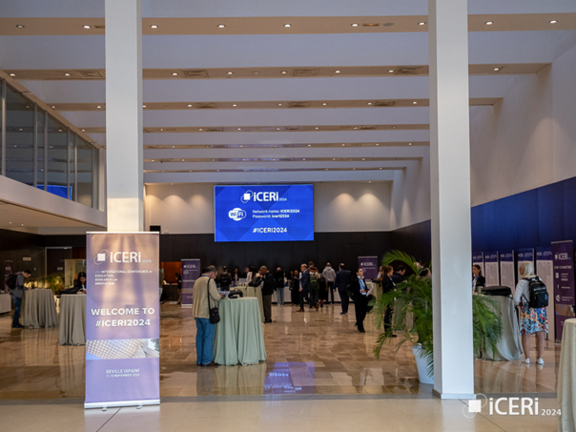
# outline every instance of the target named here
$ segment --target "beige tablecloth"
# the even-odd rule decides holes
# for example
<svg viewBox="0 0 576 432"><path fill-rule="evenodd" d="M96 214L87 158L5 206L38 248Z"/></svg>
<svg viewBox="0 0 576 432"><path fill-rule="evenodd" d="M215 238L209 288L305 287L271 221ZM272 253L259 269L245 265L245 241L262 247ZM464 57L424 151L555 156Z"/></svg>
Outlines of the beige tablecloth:
<svg viewBox="0 0 576 432"><path fill-rule="evenodd" d="M502 336L497 346L496 353L492 353L489 347L482 353L480 358L487 360L508 361L517 360L521 358L523 353L521 342L521 337L519 331L518 319L516 314L514 301L511 298L503 296L491 296L492 300L494 301L502 321Z"/></svg>
<svg viewBox="0 0 576 432"><path fill-rule="evenodd" d="M559 417L558 432L572 432L576 430L576 319L564 320L559 370L557 392L558 405L561 410L561 414Z"/></svg>
<svg viewBox="0 0 576 432"><path fill-rule="evenodd" d="M259 305L255 298L248 297L235 299L223 299L219 304L219 310L221 321L216 325L214 343L214 362L223 365L240 365L256 364L265 360L266 356L262 326L259 316Z"/></svg>
<svg viewBox="0 0 576 432"><path fill-rule="evenodd" d="M263 304L262 293L261 287L256 287L244 286L242 287L235 287L234 289L242 291L244 298L250 297L254 297L258 299L260 310L261 317L261 321L264 322L265 320Z"/></svg>
<svg viewBox="0 0 576 432"><path fill-rule="evenodd" d="M11 312L11 296L8 294L0 294L0 314L9 313Z"/></svg>
<svg viewBox="0 0 576 432"><path fill-rule="evenodd" d="M48 327L58 327L58 319L54 297L52 290L48 289L35 289L33 290L28 290L24 292L22 312L22 325L33 328Z"/></svg>
<svg viewBox="0 0 576 432"><path fill-rule="evenodd" d="M60 301L60 334L59 341L60 345L86 345L86 294L71 294L69 295L62 295Z"/></svg>

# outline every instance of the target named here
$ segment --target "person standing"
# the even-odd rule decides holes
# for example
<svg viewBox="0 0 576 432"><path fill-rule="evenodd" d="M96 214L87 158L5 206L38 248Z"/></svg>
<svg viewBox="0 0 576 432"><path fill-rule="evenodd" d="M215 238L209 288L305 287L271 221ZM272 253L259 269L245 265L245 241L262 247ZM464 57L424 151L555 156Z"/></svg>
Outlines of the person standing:
<svg viewBox="0 0 576 432"><path fill-rule="evenodd" d="M406 269L404 265L401 264L396 267L396 271L392 274L392 279L395 284L399 284L403 282L405 278Z"/></svg>
<svg viewBox="0 0 576 432"><path fill-rule="evenodd" d="M332 267L330 263L327 263L322 273L322 275L326 282L326 287L328 296L327 301L329 304L331 296L331 303L334 304L334 292L335 288L334 285L336 277L336 273Z"/></svg>
<svg viewBox="0 0 576 432"><path fill-rule="evenodd" d="M316 308L316 310L319 310L319 296L320 286L319 282L320 276L316 267L312 266L310 269L310 308Z"/></svg>
<svg viewBox="0 0 576 432"><path fill-rule="evenodd" d="M390 292L395 290L395 284L392 277L393 277L394 271L392 266L387 265L383 267L382 284L382 291L384 295ZM393 313L393 307L389 304L385 312L384 317L384 328L385 332L391 334L391 337L396 337L396 335L392 333L392 327L391 325Z"/></svg>
<svg viewBox="0 0 576 432"><path fill-rule="evenodd" d="M299 306L300 288L300 282L298 269L291 272L290 288L291 292L291 299L292 305L297 306Z"/></svg>
<svg viewBox="0 0 576 432"><path fill-rule="evenodd" d="M348 293L351 282L352 276L350 271L346 269L344 263L339 264L339 270L336 274L335 284L335 288L337 288L341 299L341 315L345 315L348 313L349 301L349 295Z"/></svg>
<svg viewBox="0 0 576 432"><path fill-rule="evenodd" d="M263 304L264 313L265 319L264 323L272 323L272 297L274 292L276 288L276 281L273 276L269 271L266 266L262 266L259 271L260 274L263 280L262 288Z"/></svg>
<svg viewBox="0 0 576 432"><path fill-rule="evenodd" d="M215 324L210 323L209 316L210 318L209 309L216 306L221 298L216 286L214 279L216 275L216 270L214 266L208 266L205 271L195 282L193 288L193 314L195 319L197 331L196 336L197 364L200 366L205 366L214 365L213 360L214 354L213 350L214 332Z"/></svg>
<svg viewBox="0 0 576 432"><path fill-rule="evenodd" d="M248 287L249 285L252 280L253 276L253 269L250 267L246 267L245 270L246 275L246 279L245 282Z"/></svg>
<svg viewBox="0 0 576 432"><path fill-rule="evenodd" d="M520 309L520 333L522 337L522 344L525 357L523 363L530 364L530 338L532 334L536 334L537 352L537 364L541 365L545 364L542 358L545 341L545 336L548 332L548 324L546 307L538 308L530 308L529 304L530 292L530 280L535 278L541 281L539 277L534 274L534 268L531 262L520 263L519 271L523 278L518 282L514 296L514 300Z"/></svg>
<svg viewBox="0 0 576 432"><path fill-rule="evenodd" d="M363 324L367 311L367 301L368 289L365 280L364 281L363 269L358 269L354 277L352 277L351 286L351 290L355 307L356 317L356 325L360 333L365 333L364 325Z"/></svg>
<svg viewBox="0 0 576 432"><path fill-rule="evenodd" d="M276 270L276 271L274 276L276 284L277 302L278 306L282 306L284 303L284 288L286 283L285 280L285 275L280 266Z"/></svg>
<svg viewBox="0 0 576 432"><path fill-rule="evenodd" d="M224 265L222 274L219 276L220 290L223 291L228 291L230 290L230 286L232 283L232 279L231 275L228 271L226 265L225 267Z"/></svg>
<svg viewBox="0 0 576 432"><path fill-rule="evenodd" d="M233 286L236 287L238 286L239 282L239 269L237 268L235 268L233 272Z"/></svg>
<svg viewBox="0 0 576 432"><path fill-rule="evenodd" d="M24 328L24 326L20 324L20 318L22 305L23 293L27 289L24 285L26 280L31 276L31 270L25 270L16 274L14 287L10 289L10 294L14 303L14 313L12 323L12 328Z"/></svg>
<svg viewBox="0 0 576 432"><path fill-rule="evenodd" d="M476 264L472 267L473 278L472 283L473 292L478 292L480 287L485 287L485 279L482 275L482 271L480 265Z"/></svg>
<svg viewBox="0 0 576 432"><path fill-rule="evenodd" d="M86 274L85 272L79 272L77 278L74 282L74 288L78 294L79 293L86 294L87 290L86 289L86 283L87 279Z"/></svg>
<svg viewBox="0 0 576 432"><path fill-rule="evenodd" d="M300 303L300 308L297 312L304 312L304 300L308 298L308 295L310 291L310 274L308 268L306 264L301 264L300 283L300 289L299 287L300 297L299 299Z"/></svg>

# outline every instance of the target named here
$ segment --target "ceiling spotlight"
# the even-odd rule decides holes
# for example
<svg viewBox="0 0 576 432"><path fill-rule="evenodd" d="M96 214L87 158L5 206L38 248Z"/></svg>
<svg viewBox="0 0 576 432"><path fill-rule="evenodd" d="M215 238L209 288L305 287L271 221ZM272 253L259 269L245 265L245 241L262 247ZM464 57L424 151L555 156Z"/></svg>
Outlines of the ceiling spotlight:
<svg viewBox="0 0 576 432"><path fill-rule="evenodd" d="M366 158L362 158L363 162L365 159Z"/></svg>
<svg viewBox="0 0 576 432"><path fill-rule="evenodd" d="M243 129L239 128L236 130L240 131Z"/></svg>
<svg viewBox="0 0 576 432"><path fill-rule="evenodd" d="M411 142L407 144L410 146L414 144Z"/></svg>
<svg viewBox="0 0 576 432"><path fill-rule="evenodd" d="M232 71L228 71L227 74L228 75L233 75L233 72Z"/></svg>
<svg viewBox="0 0 576 432"><path fill-rule="evenodd" d="M342 144L342 146L345 146L347 144Z"/></svg>
<svg viewBox="0 0 576 432"><path fill-rule="evenodd" d="M415 105L419 103L416 101L411 102Z"/></svg>
<svg viewBox="0 0 576 432"><path fill-rule="evenodd" d="M419 26L423 26L427 23L425 22L419 22L418 24Z"/></svg>
<svg viewBox="0 0 576 432"><path fill-rule="evenodd" d="M555 24L559 22L556 20L550 20L549 23L551 24Z"/></svg>
<svg viewBox="0 0 576 432"><path fill-rule="evenodd" d="M57 107L55 106L51 106L52 109L55 109Z"/></svg>
<svg viewBox="0 0 576 432"><path fill-rule="evenodd" d="M337 160L335 159L337 158L333 158L333 161Z"/></svg>
<svg viewBox="0 0 576 432"><path fill-rule="evenodd" d="M152 159L151 161L154 162L156 160Z"/></svg>
<svg viewBox="0 0 576 432"><path fill-rule="evenodd" d="M224 24L220 24L216 27L221 28L225 28L225 25Z"/></svg>
<svg viewBox="0 0 576 432"><path fill-rule="evenodd" d="M355 170L355 168L352 169Z"/></svg>
<svg viewBox="0 0 576 432"><path fill-rule="evenodd" d="M172 148L175 148L175 146L172 146Z"/></svg>
<svg viewBox="0 0 576 432"><path fill-rule="evenodd" d="M159 28L158 27L158 25L151 25L150 28L155 29Z"/></svg>
<svg viewBox="0 0 576 432"><path fill-rule="evenodd" d="M329 168L324 169L327 171L328 169Z"/></svg>
<svg viewBox="0 0 576 432"><path fill-rule="evenodd" d="M194 106L191 104L186 105L189 107L190 107Z"/></svg>
<svg viewBox="0 0 576 432"><path fill-rule="evenodd" d="M65 73L64 75L67 77L71 76L70 75L70 73Z"/></svg>
<svg viewBox="0 0 576 432"><path fill-rule="evenodd" d="M311 144L308 144L308 147L311 147Z"/></svg>
<svg viewBox="0 0 576 432"><path fill-rule="evenodd" d="M376 146L379 146L379 143L376 143Z"/></svg>
<svg viewBox="0 0 576 432"><path fill-rule="evenodd" d="M320 128L316 127L314 128L317 130Z"/></svg>
<svg viewBox="0 0 576 432"><path fill-rule="evenodd" d="M89 25L84 25L83 28L85 29L89 29L92 27Z"/></svg>
<svg viewBox="0 0 576 432"><path fill-rule="evenodd" d="M284 71L280 71L282 72L280 73L284 75L288 73L287 72L286 70L282 70Z"/></svg>
<svg viewBox="0 0 576 432"><path fill-rule="evenodd" d="M237 107L237 104L232 104L233 107Z"/></svg>
<svg viewBox="0 0 576 432"><path fill-rule="evenodd" d="M357 27L360 25L358 23L354 23L350 25L353 27Z"/></svg>
<svg viewBox="0 0 576 432"><path fill-rule="evenodd" d="M282 103L278 103L277 106L282 106L283 104Z"/></svg>
<svg viewBox="0 0 576 432"><path fill-rule="evenodd" d="M358 130L358 127L354 127L354 130Z"/></svg>
<svg viewBox="0 0 576 432"><path fill-rule="evenodd" d="M388 73L394 73L394 69L390 69L389 68Z"/></svg>
<svg viewBox="0 0 576 432"><path fill-rule="evenodd" d="M11 73L9 74L11 77L15 77L17 75L15 73Z"/></svg>
<svg viewBox="0 0 576 432"><path fill-rule="evenodd" d="M17 28L22 29L26 27L23 25L16 25Z"/></svg>
<svg viewBox="0 0 576 432"><path fill-rule="evenodd" d="M200 128L199 127L199 131L202 131L204 129Z"/></svg>
<svg viewBox="0 0 576 432"><path fill-rule="evenodd" d="M286 28L289 28L293 25L289 24L284 24L285 29Z"/></svg>
<svg viewBox="0 0 576 432"><path fill-rule="evenodd" d="M101 109L102 107L103 106L99 105L98 104L97 109Z"/></svg>
<svg viewBox="0 0 576 432"><path fill-rule="evenodd" d="M258 75L259 73L259 71L253 71L254 76L255 75Z"/></svg>
<svg viewBox="0 0 576 432"><path fill-rule="evenodd" d="M241 149L243 146L244 145L240 145Z"/></svg>
<svg viewBox="0 0 576 432"><path fill-rule="evenodd" d="M327 103L322 103L323 106L327 106Z"/></svg>
<svg viewBox="0 0 576 432"><path fill-rule="evenodd" d="M496 67L492 69L497 72L501 70L501 68L500 67Z"/></svg>
<svg viewBox="0 0 576 432"><path fill-rule="evenodd" d="M172 74L173 76L177 76L179 74L177 72L173 72Z"/></svg>
<svg viewBox="0 0 576 432"><path fill-rule="evenodd" d="M146 108L147 106L148 105L143 105L143 108Z"/></svg>
<svg viewBox="0 0 576 432"><path fill-rule="evenodd" d="M342 72L339 70L335 70L336 75L337 74L340 74Z"/></svg>
<svg viewBox="0 0 576 432"><path fill-rule="evenodd" d="M367 105L372 105L372 102L368 102Z"/></svg>
<svg viewBox="0 0 576 432"><path fill-rule="evenodd" d="M164 131L163 127L162 129L161 127L160 131Z"/></svg>
<svg viewBox="0 0 576 432"><path fill-rule="evenodd" d="M304 161L307 159L303 158L303 162Z"/></svg>
<svg viewBox="0 0 576 432"><path fill-rule="evenodd" d="M485 22L485 25L492 25L493 23L493 21L489 21Z"/></svg>
<svg viewBox="0 0 576 432"><path fill-rule="evenodd" d="M85 132L85 129L81 129L82 132Z"/></svg>
<svg viewBox="0 0 576 432"><path fill-rule="evenodd" d="M280 128L276 128L277 131L280 131Z"/></svg>
<svg viewBox="0 0 576 432"><path fill-rule="evenodd" d="M384 168L381 168L383 167L379 168L381 170Z"/></svg>

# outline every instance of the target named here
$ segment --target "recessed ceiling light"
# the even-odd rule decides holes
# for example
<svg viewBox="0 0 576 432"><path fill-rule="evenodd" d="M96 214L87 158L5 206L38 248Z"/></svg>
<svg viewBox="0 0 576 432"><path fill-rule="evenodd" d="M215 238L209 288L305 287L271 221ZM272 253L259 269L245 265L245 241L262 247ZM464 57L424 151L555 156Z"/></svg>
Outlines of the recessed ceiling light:
<svg viewBox="0 0 576 432"><path fill-rule="evenodd" d="M171 185L174 185L174 183L171 183Z"/></svg>
<svg viewBox="0 0 576 432"><path fill-rule="evenodd" d="M204 129L200 128L199 127L199 131L202 131Z"/></svg>
<svg viewBox="0 0 576 432"><path fill-rule="evenodd" d="M419 26L423 26L427 23L425 22L419 22L418 24Z"/></svg>
<svg viewBox="0 0 576 432"><path fill-rule="evenodd" d="M148 105L143 105L143 108L146 108L147 106Z"/></svg>
<svg viewBox="0 0 576 432"><path fill-rule="evenodd" d="M328 169L329 168L324 169L327 171Z"/></svg>
<svg viewBox="0 0 576 432"><path fill-rule="evenodd" d="M23 128L19 128L19 131L23 131Z"/></svg>
<svg viewBox="0 0 576 432"><path fill-rule="evenodd" d="M322 103L323 106L327 106L327 103Z"/></svg>
<svg viewBox="0 0 576 432"><path fill-rule="evenodd" d="M276 128L277 131L280 131L280 128Z"/></svg>
<svg viewBox="0 0 576 432"><path fill-rule="evenodd" d="M354 23L350 25L353 27L357 27L360 25L358 23Z"/></svg>
<svg viewBox="0 0 576 432"><path fill-rule="evenodd" d="M317 130L319 130L319 128L317 127L314 128Z"/></svg>
<svg viewBox="0 0 576 432"><path fill-rule="evenodd" d="M336 75L337 74L341 73L341 71L339 70L335 70Z"/></svg>
<svg viewBox="0 0 576 432"><path fill-rule="evenodd" d="M189 107L190 107L194 106L191 104L186 105Z"/></svg>
<svg viewBox="0 0 576 432"><path fill-rule="evenodd" d="M30 109L30 106L26 106L26 109Z"/></svg>
<svg viewBox="0 0 576 432"><path fill-rule="evenodd" d="M307 159L303 158L303 162L304 161Z"/></svg>
<svg viewBox="0 0 576 432"><path fill-rule="evenodd" d="M89 29L92 27L89 25L84 25L83 28L85 29Z"/></svg>
<svg viewBox="0 0 576 432"><path fill-rule="evenodd" d="M278 103L277 106L282 106L283 104L282 103Z"/></svg>
<svg viewBox="0 0 576 432"><path fill-rule="evenodd" d="M415 105L419 102L416 101L411 102Z"/></svg>
<svg viewBox="0 0 576 432"><path fill-rule="evenodd" d="M253 71L254 76L255 75L258 75L259 73L259 71Z"/></svg>
<svg viewBox="0 0 576 432"><path fill-rule="evenodd" d="M173 72L172 74L173 76L177 76L179 74L177 72Z"/></svg>
<svg viewBox="0 0 576 432"><path fill-rule="evenodd" d="M51 106L52 109L55 109L57 107L55 106Z"/></svg>
<svg viewBox="0 0 576 432"><path fill-rule="evenodd" d="M237 104L232 104L233 107L237 107Z"/></svg>
<svg viewBox="0 0 576 432"><path fill-rule="evenodd" d="M394 69L390 69L389 68L388 73L394 73Z"/></svg>
<svg viewBox="0 0 576 432"><path fill-rule="evenodd" d="M15 73L11 73L9 74L11 77L15 77L17 75Z"/></svg>
<svg viewBox="0 0 576 432"><path fill-rule="evenodd" d="M359 127L354 127L354 130L357 130L358 128Z"/></svg>
<svg viewBox="0 0 576 432"><path fill-rule="evenodd" d="M156 160L152 159L151 161L154 162Z"/></svg>
<svg viewBox="0 0 576 432"><path fill-rule="evenodd" d="M493 21L487 21L486 20L485 25L492 25L493 23Z"/></svg>
<svg viewBox="0 0 576 432"><path fill-rule="evenodd" d="M98 104L97 109L101 109L102 107L103 106L99 105Z"/></svg>
<svg viewBox="0 0 576 432"><path fill-rule="evenodd" d="M559 22L556 20L550 20L549 23L551 24L555 24Z"/></svg>
<svg viewBox="0 0 576 432"><path fill-rule="evenodd" d="M371 183L371 181L368 182Z"/></svg>
<svg viewBox="0 0 576 432"><path fill-rule="evenodd" d="M392 129L396 129L396 126L392 126Z"/></svg>
<svg viewBox="0 0 576 432"><path fill-rule="evenodd" d="M233 72L232 71L228 71L227 74L229 75L233 75Z"/></svg>
<svg viewBox="0 0 576 432"><path fill-rule="evenodd" d="M347 144L342 144L342 146L345 146Z"/></svg>
<svg viewBox="0 0 576 432"><path fill-rule="evenodd" d="M379 168L381 170L384 168Z"/></svg>
<svg viewBox="0 0 576 432"><path fill-rule="evenodd" d="M220 28L224 28L227 27L223 24L220 24L216 27Z"/></svg>
<svg viewBox="0 0 576 432"><path fill-rule="evenodd" d="M217 173L218 172L221 170L217 169Z"/></svg>
<svg viewBox="0 0 576 432"><path fill-rule="evenodd" d="M160 131L164 131L163 127L162 129L161 127Z"/></svg>
<svg viewBox="0 0 576 432"><path fill-rule="evenodd" d="M379 143L376 143L376 146L379 146Z"/></svg>
<svg viewBox="0 0 576 432"><path fill-rule="evenodd" d="M281 74L285 74L284 75L288 73L286 72L288 71L285 70L281 71Z"/></svg>
<svg viewBox="0 0 576 432"><path fill-rule="evenodd" d="M496 67L492 69L497 72L501 70L501 68L500 67Z"/></svg>
<svg viewBox="0 0 576 432"><path fill-rule="evenodd" d="M22 29L26 27L23 25L16 25L17 28Z"/></svg>
<svg viewBox="0 0 576 432"><path fill-rule="evenodd" d="M289 28L293 25L286 23L288 24L284 24L284 27L287 28Z"/></svg>
<svg viewBox="0 0 576 432"><path fill-rule="evenodd" d="M308 144L308 147L311 147L311 144Z"/></svg>
<svg viewBox="0 0 576 432"><path fill-rule="evenodd" d="M172 148L175 148L175 146L172 146Z"/></svg>
<svg viewBox="0 0 576 432"><path fill-rule="evenodd" d="M150 27L153 29L157 29L158 27L158 25L151 25Z"/></svg>
<svg viewBox="0 0 576 432"><path fill-rule="evenodd" d="M363 162L365 159L366 158L362 158Z"/></svg>
<svg viewBox="0 0 576 432"><path fill-rule="evenodd" d="M244 145L240 145L241 149L243 146Z"/></svg>
<svg viewBox="0 0 576 432"><path fill-rule="evenodd" d="M352 169L355 170L355 168Z"/></svg>
<svg viewBox="0 0 576 432"><path fill-rule="evenodd" d="M65 73L64 75L67 77L71 76L70 75L70 73Z"/></svg>
<svg viewBox="0 0 576 432"><path fill-rule="evenodd" d="M372 103L370 102L368 102L367 105L372 105Z"/></svg>
<svg viewBox="0 0 576 432"><path fill-rule="evenodd" d="M236 130L240 131L243 129L239 128Z"/></svg>
<svg viewBox="0 0 576 432"><path fill-rule="evenodd" d="M407 144L410 146L414 144L411 142Z"/></svg>
<svg viewBox="0 0 576 432"><path fill-rule="evenodd" d="M337 158L333 158L333 161L337 160L335 159Z"/></svg>
<svg viewBox="0 0 576 432"><path fill-rule="evenodd" d="M85 129L81 129L82 132L85 132Z"/></svg>

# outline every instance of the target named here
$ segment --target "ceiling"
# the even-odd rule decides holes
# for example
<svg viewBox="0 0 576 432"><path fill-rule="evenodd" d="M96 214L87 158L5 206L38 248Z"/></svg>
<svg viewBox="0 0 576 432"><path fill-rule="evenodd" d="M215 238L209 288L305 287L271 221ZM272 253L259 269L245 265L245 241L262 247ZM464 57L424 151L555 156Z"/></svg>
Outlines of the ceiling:
<svg viewBox="0 0 576 432"><path fill-rule="evenodd" d="M232 0L205 2L174 0L143 0L144 182L149 183L198 182L393 181L395 171L417 170L429 151L428 24L427 1L331 0L329 12L323 0L280 1ZM29 0L4 0L0 5L0 60L3 76L32 95L97 145L106 146L104 0L44 2ZM492 110L505 99L507 82L517 76L537 73L552 64L563 34L576 31L576 3L572 0L486 0L469 2L470 110Z"/></svg>

